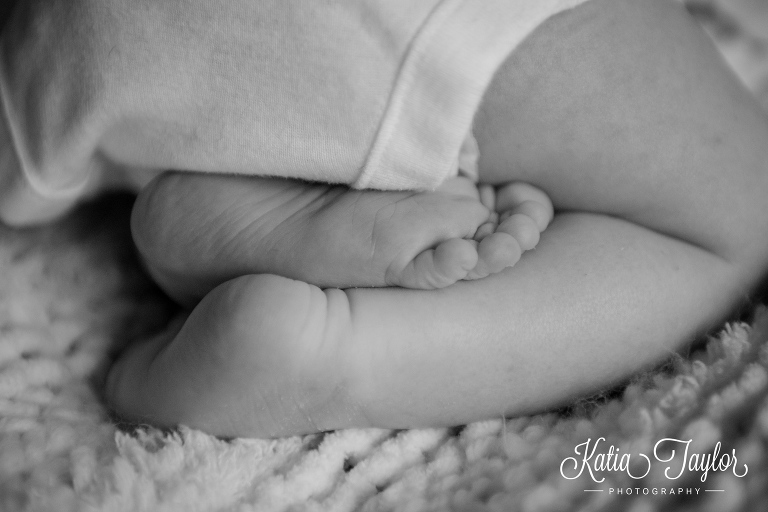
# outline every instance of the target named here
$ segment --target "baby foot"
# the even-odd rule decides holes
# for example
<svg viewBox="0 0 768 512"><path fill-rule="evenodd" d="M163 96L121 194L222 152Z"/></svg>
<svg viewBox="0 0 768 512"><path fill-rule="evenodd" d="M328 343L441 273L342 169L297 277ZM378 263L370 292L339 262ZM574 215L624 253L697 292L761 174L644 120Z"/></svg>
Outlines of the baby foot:
<svg viewBox="0 0 768 512"><path fill-rule="evenodd" d="M322 291L314 286L272 275L247 275L230 280L211 291L188 316L180 316L159 336L129 345L110 369L105 386L105 397L112 410L126 420L171 427L181 423L220 436L243 436L270 437L310 433L346 426L366 426L365 417L356 412L358 400L349 400L347 396L362 373L356 370L360 360L354 347L367 344L353 343L350 305L344 291L333 289ZM340 417L350 425L339 423Z"/></svg>
<svg viewBox="0 0 768 512"><path fill-rule="evenodd" d="M519 260L522 250L519 241L514 239L517 233L530 238L526 231L516 233L511 229L504 231L499 230L498 220L499 216L493 210L493 206L483 202L479 190L474 183L465 178L459 177L447 181L433 194L470 198L474 201L478 201L488 209L489 214L484 222L476 227L471 237L445 239L434 248L422 251L414 258L410 259L404 267L394 262L388 269L387 283L408 288L428 289L441 288L462 280L477 279L500 271L515 264ZM403 229L392 225L389 229L394 233Z"/></svg>
<svg viewBox="0 0 768 512"><path fill-rule="evenodd" d="M480 202L476 185L460 177L431 193L362 191L286 180L173 173L162 176L140 194L133 213L134 238L156 279L179 301L193 303L218 284L239 275L255 273L277 274L324 287L394 286L422 289L442 288L463 279L478 279L514 264L522 251L530 249L538 239L538 222L526 222L522 217L539 218L546 228L549 199L537 189L516 184L501 190L497 202L511 213L495 230L496 215ZM478 228L485 225L494 228L478 237ZM536 232L531 234L530 225L537 225Z"/></svg>
<svg viewBox="0 0 768 512"><path fill-rule="evenodd" d="M538 244L541 232L545 230L553 218L554 210L550 199L543 191L529 184L521 182L512 182L501 187L494 194L493 187L481 185L479 193L483 203L498 214L478 229L474 238L479 242L478 251L482 256L477 265L464 279L478 279L494 273L494 269L484 264L492 258L485 256L484 251L495 249L497 239L507 244L508 250L505 260L509 266L514 265L520 258L523 252L533 249Z"/></svg>

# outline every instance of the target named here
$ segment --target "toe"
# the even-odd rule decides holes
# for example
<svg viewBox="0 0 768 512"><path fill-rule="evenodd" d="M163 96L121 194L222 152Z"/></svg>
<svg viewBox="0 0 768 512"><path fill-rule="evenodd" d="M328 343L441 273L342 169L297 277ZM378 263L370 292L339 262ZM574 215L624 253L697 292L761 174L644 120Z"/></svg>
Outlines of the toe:
<svg viewBox="0 0 768 512"><path fill-rule="evenodd" d="M452 284L464 278L471 269L475 267L478 261L478 255L476 245L467 240L461 239L452 239L440 244L434 251L434 255L431 262L432 268L425 268L426 271L430 271L435 277L435 284L443 282L445 286Z"/></svg>
<svg viewBox="0 0 768 512"><path fill-rule="evenodd" d="M495 212L496 206L496 193L493 186L485 184L483 184L478 187L480 202L490 210Z"/></svg>
<svg viewBox="0 0 768 512"><path fill-rule="evenodd" d="M544 203L550 202L548 195L540 189L534 186L524 182L513 182L502 186L497 190L496 197L496 209L501 211L513 208L517 205L527 201L532 200Z"/></svg>
<svg viewBox="0 0 768 512"><path fill-rule="evenodd" d="M479 227L473 238L474 240L479 242L496 231L498 225L494 222L487 222Z"/></svg>
<svg viewBox="0 0 768 512"><path fill-rule="evenodd" d="M521 247L515 239L508 233L497 232L484 238L478 245L478 263L469 276L470 280L484 277L491 274L499 272L504 269L515 264L520 258L522 251Z"/></svg>
<svg viewBox="0 0 768 512"><path fill-rule="evenodd" d="M418 289L437 289L446 287L465 278L470 271L478 264L478 254L474 242L462 239L450 239L440 244L434 249L426 250L415 257L399 275L399 279L392 283L403 287Z"/></svg>
<svg viewBox="0 0 768 512"><path fill-rule="evenodd" d="M513 182L502 187L497 191L495 209L500 212L525 213L535 220L538 226L540 231L544 230L552 219L554 214L554 209L551 201L548 195L540 189L527 183L519 182Z"/></svg>
<svg viewBox="0 0 768 512"><path fill-rule="evenodd" d="M532 219L536 226L538 231L544 231L553 218L553 210L549 206L536 201L530 200L522 203L511 209L504 212L500 217L502 223L514 215L524 215Z"/></svg>
<svg viewBox="0 0 768 512"><path fill-rule="evenodd" d="M531 250L538 244L540 237L540 231L535 220L529 216L521 213L511 214L499 227L497 231L509 234L517 241L523 251Z"/></svg>

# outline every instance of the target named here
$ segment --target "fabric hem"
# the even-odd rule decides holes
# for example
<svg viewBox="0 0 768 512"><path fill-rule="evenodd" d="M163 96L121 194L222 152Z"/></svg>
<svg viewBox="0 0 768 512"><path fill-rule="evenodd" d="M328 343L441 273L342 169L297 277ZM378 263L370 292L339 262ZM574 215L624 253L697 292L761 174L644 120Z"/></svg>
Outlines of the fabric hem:
<svg viewBox="0 0 768 512"><path fill-rule="evenodd" d="M15 153L18 169L10 170L23 179L29 191L43 199L59 200L64 199L71 199L79 196L88 186L88 177L81 183L74 186L59 189L52 188L34 173L29 172L29 159L19 143L19 138L15 124L12 118L12 113L6 91L7 87L4 72L0 71L0 116L0 122L5 123L6 133L8 138L7 147ZM7 170L0 170L1 173Z"/></svg>
<svg viewBox="0 0 768 512"><path fill-rule="evenodd" d="M540 24L553 15L581 4L589 0L540 0L536 2L509 2L505 0L445 0L437 5L416 36L403 62L389 102L367 160L353 187L396 190L436 188L447 177L456 173L459 150L468 134L480 102L496 71L512 51Z"/></svg>

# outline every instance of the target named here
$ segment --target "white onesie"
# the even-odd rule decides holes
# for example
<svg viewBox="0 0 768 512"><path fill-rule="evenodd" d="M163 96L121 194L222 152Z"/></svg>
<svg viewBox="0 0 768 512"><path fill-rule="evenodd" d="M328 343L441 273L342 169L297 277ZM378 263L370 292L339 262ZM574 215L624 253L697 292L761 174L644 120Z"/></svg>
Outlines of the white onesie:
<svg viewBox="0 0 768 512"><path fill-rule="evenodd" d="M485 89L508 54L545 19L584 0L229 0L19 0L0 37L0 89L3 110L0 119L0 219L17 225L52 219L90 191L102 188L111 180L137 177L135 183L166 169L295 178L384 190L431 189L456 172L458 157Z"/></svg>

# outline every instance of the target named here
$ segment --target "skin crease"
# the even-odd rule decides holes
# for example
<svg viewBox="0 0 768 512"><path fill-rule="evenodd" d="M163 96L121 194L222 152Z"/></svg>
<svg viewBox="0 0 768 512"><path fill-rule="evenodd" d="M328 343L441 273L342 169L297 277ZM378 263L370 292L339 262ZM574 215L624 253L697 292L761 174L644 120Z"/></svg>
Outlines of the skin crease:
<svg viewBox="0 0 768 512"><path fill-rule="evenodd" d="M528 182L549 194L558 213L536 247L513 267L488 278L429 291L392 288L329 290L271 275L245 275L220 284L164 337L130 347L112 368L107 391L108 402L125 417L169 425L182 422L219 435L277 436L356 426L400 428L459 424L483 418L538 412L616 382L676 351L726 318L753 290L768 269L768 239L763 222L768 214L768 121L754 100L731 75L705 37L678 5L662 0L595 0L546 21L508 60L498 72L476 117L475 132L480 148L480 179L484 183Z"/></svg>

